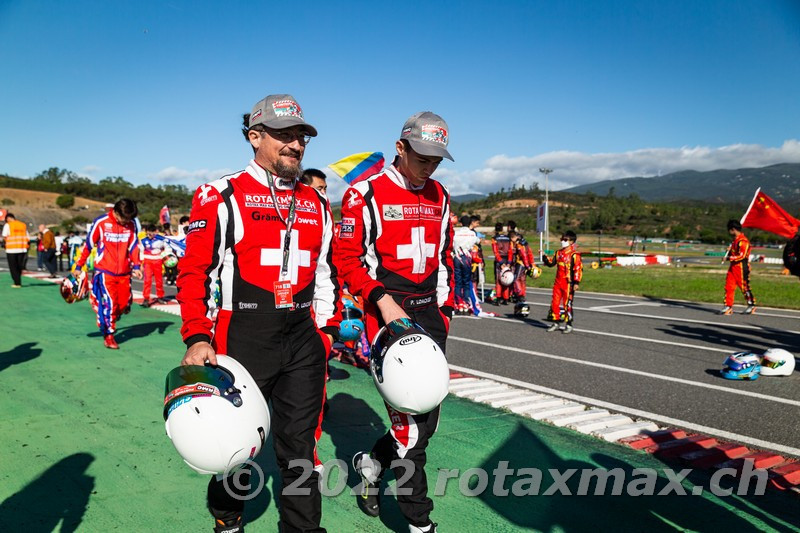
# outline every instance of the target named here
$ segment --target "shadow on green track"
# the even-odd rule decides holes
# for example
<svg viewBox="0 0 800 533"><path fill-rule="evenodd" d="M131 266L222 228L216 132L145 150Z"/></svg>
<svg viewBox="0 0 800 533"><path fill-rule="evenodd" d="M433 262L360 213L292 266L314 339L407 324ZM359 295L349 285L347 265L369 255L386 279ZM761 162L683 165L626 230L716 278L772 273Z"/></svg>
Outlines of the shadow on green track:
<svg viewBox="0 0 800 533"><path fill-rule="evenodd" d="M4 531L25 531L29 533L50 533L61 523L60 533L70 533L78 530L81 523L95 485L95 478L85 473L95 458L92 454L84 453L76 453L61 460L45 471L21 490L0 503L0 524L5 527ZM36 517L35 524L30 518Z"/></svg>
<svg viewBox="0 0 800 533"><path fill-rule="evenodd" d="M41 356L43 350L40 348L35 348L38 343L34 342L20 344L11 350L4 352L0 352L0 372L11 366L26 362Z"/></svg>

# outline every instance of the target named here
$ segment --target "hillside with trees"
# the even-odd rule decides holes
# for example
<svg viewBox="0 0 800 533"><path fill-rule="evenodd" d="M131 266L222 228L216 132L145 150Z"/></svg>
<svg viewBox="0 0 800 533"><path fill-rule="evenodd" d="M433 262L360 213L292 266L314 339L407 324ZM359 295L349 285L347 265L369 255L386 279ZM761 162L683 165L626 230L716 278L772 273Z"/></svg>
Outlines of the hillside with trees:
<svg viewBox="0 0 800 533"><path fill-rule="evenodd" d="M140 213L140 220L144 223L157 222L160 209L164 204L168 205L173 213L180 212L189 213L192 193L185 185L160 185L155 187L150 184L134 185L120 176L105 177L96 183L69 170L52 167L29 179L23 179L9 176L4 174L0 175L0 187L5 188L50 192L60 194L53 207L66 209L71 207L76 196L105 203L113 203L124 197L130 198L137 202Z"/></svg>

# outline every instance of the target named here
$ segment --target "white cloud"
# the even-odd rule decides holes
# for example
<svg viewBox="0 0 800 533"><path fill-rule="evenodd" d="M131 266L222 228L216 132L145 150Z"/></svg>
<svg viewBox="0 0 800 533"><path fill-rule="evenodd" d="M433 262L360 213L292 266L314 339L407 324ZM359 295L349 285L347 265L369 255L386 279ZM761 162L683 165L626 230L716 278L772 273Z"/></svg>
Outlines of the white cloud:
<svg viewBox="0 0 800 533"><path fill-rule="evenodd" d="M102 167L94 165L88 165L83 167L80 171L82 175L89 177L93 176L99 173L103 170Z"/></svg>
<svg viewBox="0 0 800 533"><path fill-rule="evenodd" d="M230 169L217 169L213 170L205 169L188 170L175 167L167 167L157 172L152 178L159 183L154 183L154 185L165 184L174 184L185 185L191 190L204 183L217 179L234 171Z"/></svg>
<svg viewBox="0 0 800 533"><path fill-rule="evenodd" d="M487 160L483 168L465 172L442 169L435 176L448 186L451 193L455 195L473 192L490 193L506 187L537 184L544 189L544 177L539 171L540 166L554 169L549 178L549 186L552 191L599 181L629 177L648 177L684 170L708 171L719 169L732 169L765 166L780 163L800 163L800 140L786 140L781 147L773 148L756 145L738 144L714 148L709 147L651 148L618 153L601 153L595 154L567 151L556 151L533 156L510 157L505 155L496 155Z"/></svg>

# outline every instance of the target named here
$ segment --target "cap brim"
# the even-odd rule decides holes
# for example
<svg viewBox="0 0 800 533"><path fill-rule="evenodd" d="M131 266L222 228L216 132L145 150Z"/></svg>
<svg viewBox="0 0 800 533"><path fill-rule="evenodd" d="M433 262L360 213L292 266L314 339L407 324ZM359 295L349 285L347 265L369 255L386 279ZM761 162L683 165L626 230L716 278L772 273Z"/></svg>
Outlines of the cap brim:
<svg viewBox="0 0 800 533"><path fill-rule="evenodd" d="M446 158L452 161L455 161L447 149L442 147L436 146L418 141L419 140L406 139L409 143L414 151L422 155L429 156Z"/></svg>
<svg viewBox="0 0 800 533"><path fill-rule="evenodd" d="M264 123L265 126L275 129L281 129L296 126L302 126L310 136L315 137L318 135L316 128L302 120L296 117L280 117Z"/></svg>

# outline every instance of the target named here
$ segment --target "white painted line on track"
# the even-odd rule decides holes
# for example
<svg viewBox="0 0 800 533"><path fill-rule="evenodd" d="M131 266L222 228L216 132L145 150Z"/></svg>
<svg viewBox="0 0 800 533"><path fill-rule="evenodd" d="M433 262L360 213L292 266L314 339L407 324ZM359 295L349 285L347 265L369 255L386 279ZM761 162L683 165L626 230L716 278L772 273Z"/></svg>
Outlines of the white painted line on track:
<svg viewBox="0 0 800 533"><path fill-rule="evenodd" d="M661 415L604 401L598 400L575 394L557 390L498 375L451 364L450 368L458 372L462 372L538 392L555 395L580 402L629 414L642 418L680 427L718 437L735 442L739 442L782 453L800 457L800 449L722 430Z"/></svg>
<svg viewBox="0 0 800 533"><path fill-rule="evenodd" d="M590 361L580 360L562 356L518 348L499 344L480 341L450 335L447 340L452 340L509 351L515 352L582 365L605 369L617 372L631 374L659 380L725 392L731 394L751 397L773 402L786 404L800 408L800 401L748 391L733 389L728 387L693 381L675 377L667 376Z"/></svg>
<svg viewBox="0 0 800 533"><path fill-rule="evenodd" d="M594 307L575 307L574 309L578 311L587 311L613 315L626 316L638 318L643 318L656 319L662 321L673 321L691 323L712 326L721 326L730 328L767 331L771 329L766 327L753 325L718 322L712 322L694 319L634 313L627 313L620 311L607 310L604 306L598 306ZM550 303L541 303L526 301L527 305L532 305L546 307L550 307ZM782 330L785 333L800 335L800 331Z"/></svg>
<svg viewBox="0 0 800 533"><path fill-rule="evenodd" d="M720 348L710 347L693 344L671 341L659 340L642 337L638 337L629 335L575 328L576 332L593 334L603 336L613 337L655 344L659 344L682 347L704 351L711 351L730 354L737 350L733 348ZM490 320L496 320L521 324L527 324L519 319L513 319L502 317L483 317ZM462 317L457 315L453 318L472 318L470 317Z"/></svg>
<svg viewBox="0 0 800 533"><path fill-rule="evenodd" d="M643 307L661 307L665 304L655 303L651 303L637 302L639 303L616 304L610 305L596 306L588 308L589 310L596 311L602 311L613 308L628 307L640 306Z"/></svg>

